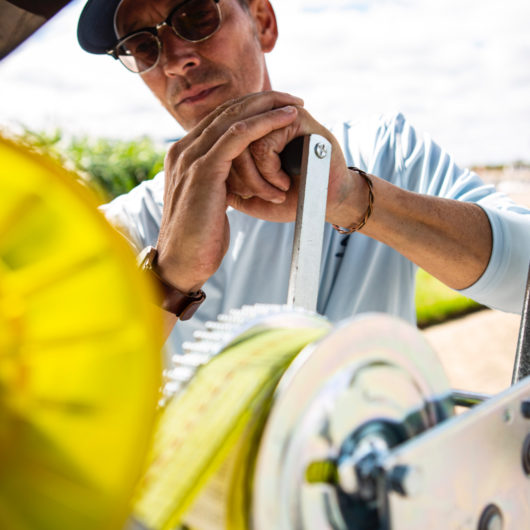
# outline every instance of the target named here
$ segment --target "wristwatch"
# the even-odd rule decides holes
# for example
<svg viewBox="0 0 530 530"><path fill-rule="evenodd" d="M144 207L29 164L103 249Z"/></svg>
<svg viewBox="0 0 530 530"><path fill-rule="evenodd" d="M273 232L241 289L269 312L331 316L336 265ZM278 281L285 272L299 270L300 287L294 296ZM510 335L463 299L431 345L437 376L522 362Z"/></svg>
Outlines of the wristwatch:
<svg viewBox="0 0 530 530"><path fill-rule="evenodd" d="M156 270L156 262L158 255L157 249L151 245L143 249L138 256L138 264L141 269L151 276L154 281L159 285L163 294L163 299L160 305L165 310L176 315L181 320L186 320L190 319L206 297L204 291L200 290L196 292L188 293L183 292L161 278Z"/></svg>

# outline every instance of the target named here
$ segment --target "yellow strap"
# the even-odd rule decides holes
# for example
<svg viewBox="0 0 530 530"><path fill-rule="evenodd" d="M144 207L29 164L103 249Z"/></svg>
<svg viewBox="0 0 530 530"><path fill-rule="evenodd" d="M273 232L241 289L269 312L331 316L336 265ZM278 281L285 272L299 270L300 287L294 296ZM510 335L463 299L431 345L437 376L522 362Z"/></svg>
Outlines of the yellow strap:
<svg viewBox="0 0 530 530"><path fill-rule="evenodd" d="M267 410L276 384L288 365L303 347L322 336L327 329L274 329L265 331L228 349L200 369L185 392L170 402L162 414L156 432L148 470L140 484L134 505L134 514L150 528L169 529L178 524L203 488L225 461L240 439L251 419L256 419ZM242 504L237 499L243 493L231 492L233 503ZM236 456L247 455L249 451L239 447ZM231 514L232 519L246 520L243 514ZM241 527L233 521L226 524L232 529ZM235 467L246 466L249 462L239 461ZM244 480L235 480L242 487Z"/></svg>

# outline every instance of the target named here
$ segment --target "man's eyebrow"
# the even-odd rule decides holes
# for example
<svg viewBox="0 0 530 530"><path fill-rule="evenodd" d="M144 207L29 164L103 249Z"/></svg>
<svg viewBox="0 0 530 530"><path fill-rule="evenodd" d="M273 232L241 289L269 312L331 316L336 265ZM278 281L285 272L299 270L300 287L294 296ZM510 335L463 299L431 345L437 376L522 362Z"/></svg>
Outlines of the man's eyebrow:
<svg viewBox="0 0 530 530"><path fill-rule="evenodd" d="M145 30L150 30L156 27L156 25L165 20L167 17L176 7L185 3L190 0L182 0L184 1L173 2L169 3L169 8L165 15L152 5L152 9L157 13L157 22L149 25L145 24L140 25L141 21L139 22L137 17L129 16L126 20L126 24L121 24L121 27L117 25L120 30L119 35L120 33L119 39L122 39L131 35L132 34ZM126 32L122 30L126 28Z"/></svg>

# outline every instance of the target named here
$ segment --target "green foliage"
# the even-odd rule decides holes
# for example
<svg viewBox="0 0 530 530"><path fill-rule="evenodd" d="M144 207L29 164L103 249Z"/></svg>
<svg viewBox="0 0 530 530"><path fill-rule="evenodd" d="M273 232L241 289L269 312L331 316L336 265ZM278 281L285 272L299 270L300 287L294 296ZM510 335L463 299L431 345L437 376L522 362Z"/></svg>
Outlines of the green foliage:
<svg viewBox="0 0 530 530"><path fill-rule="evenodd" d="M143 181L153 178L163 167L165 151L156 145L148 138L144 137L129 141L100 138L74 137L66 140L60 130L56 130L50 133L46 132L37 132L26 129L21 137L22 141L58 160L61 164L80 174L82 180L96 190L104 202L129 191Z"/></svg>
<svg viewBox="0 0 530 530"><path fill-rule="evenodd" d="M416 307L418 324L420 328L433 324L442 322L480 309L482 306L476 302L462 295L448 287L424 271L420 269L417 274L416 295Z"/></svg>

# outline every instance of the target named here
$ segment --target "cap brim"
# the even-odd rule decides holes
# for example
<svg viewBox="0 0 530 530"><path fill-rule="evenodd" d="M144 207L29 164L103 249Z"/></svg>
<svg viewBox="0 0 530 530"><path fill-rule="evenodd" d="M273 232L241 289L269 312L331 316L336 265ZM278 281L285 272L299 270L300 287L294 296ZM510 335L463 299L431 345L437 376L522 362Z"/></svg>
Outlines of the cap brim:
<svg viewBox="0 0 530 530"><path fill-rule="evenodd" d="M89 0L86 4L80 16L78 24L77 35L79 44L85 51L96 54L104 54L116 44L117 38L114 29L114 15L120 0Z"/></svg>

